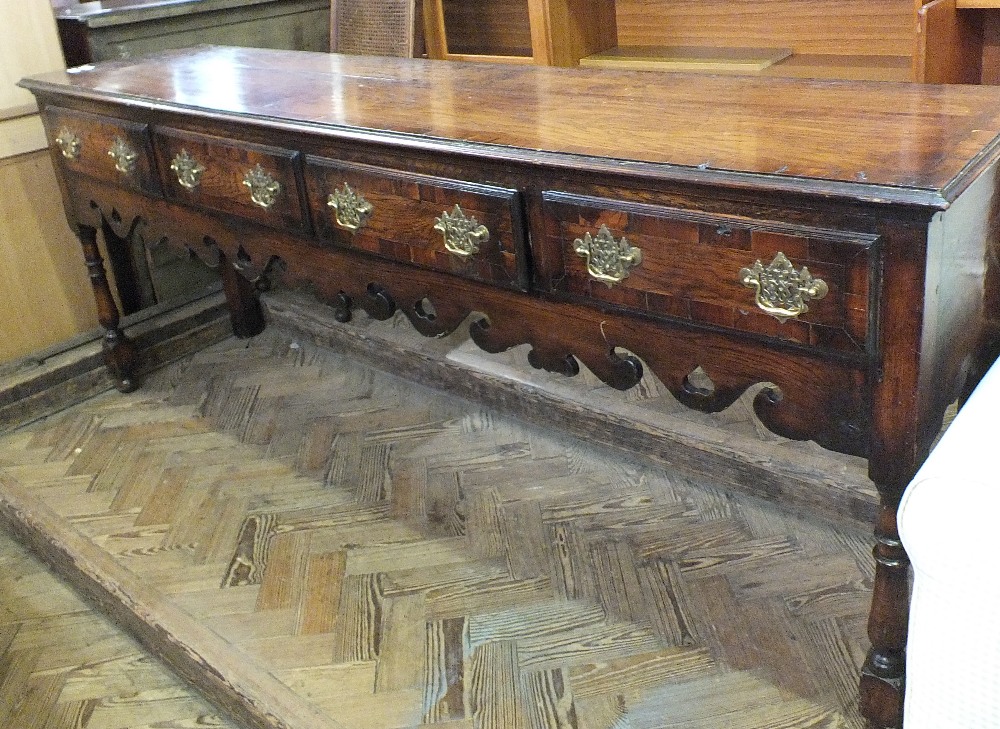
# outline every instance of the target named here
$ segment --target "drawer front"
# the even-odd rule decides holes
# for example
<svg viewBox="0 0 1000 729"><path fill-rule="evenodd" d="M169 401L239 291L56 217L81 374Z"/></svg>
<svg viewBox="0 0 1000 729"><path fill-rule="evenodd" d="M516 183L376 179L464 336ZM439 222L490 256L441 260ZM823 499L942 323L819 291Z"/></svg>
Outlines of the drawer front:
<svg viewBox="0 0 1000 729"><path fill-rule="evenodd" d="M164 176L164 192L169 199L248 219L278 228L301 232L307 227L298 169L298 151L225 140L220 138L169 129L157 129L154 136L157 158Z"/></svg>
<svg viewBox="0 0 1000 729"><path fill-rule="evenodd" d="M561 253L545 257L547 264L536 275L540 288L572 298L615 305L645 314L667 317L753 333L818 348L850 352L868 351L877 237L771 223L735 217L713 216L651 205L549 192L543 193L547 250Z"/></svg>
<svg viewBox="0 0 1000 729"><path fill-rule="evenodd" d="M48 107L45 112L45 121L50 145L57 149L60 162L66 171L85 175L131 189L155 195L160 194L150 141L148 125L57 107Z"/></svg>
<svg viewBox="0 0 1000 729"><path fill-rule="evenodd" d="M520 195L516 190L408 173L314 157L306 157L306 182L312 214L321 242L365 251L382 257L505 287L524 288L527 280Z"/></svg>

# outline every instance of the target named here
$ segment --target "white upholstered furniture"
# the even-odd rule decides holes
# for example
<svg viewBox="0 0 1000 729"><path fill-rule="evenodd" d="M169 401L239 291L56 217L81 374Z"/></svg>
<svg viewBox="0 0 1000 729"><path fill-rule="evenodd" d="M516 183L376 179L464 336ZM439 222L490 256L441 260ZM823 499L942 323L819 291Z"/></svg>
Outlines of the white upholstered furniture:
<svg viewBox="0 0 1000 729"><path fill-rule="evenodd" d="M898 513L899 533L913 565L914 575L907 654L904 729L995 729L1000 726L1000 572L996 558L1000 547L1000 458L1000 362L992 367L906 490Z"/></svg>

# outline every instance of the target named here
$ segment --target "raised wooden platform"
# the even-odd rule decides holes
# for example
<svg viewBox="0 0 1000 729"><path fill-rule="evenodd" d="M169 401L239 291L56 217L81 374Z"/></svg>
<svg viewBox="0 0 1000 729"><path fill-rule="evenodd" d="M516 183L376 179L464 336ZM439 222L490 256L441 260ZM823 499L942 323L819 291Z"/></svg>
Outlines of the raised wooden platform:
<svg viewBox="0 0 1000 729"><path fill-rule="evenodd" d="M716 416L725 430L696 454L692 440L709 424L675 419L650 381L627 403L586 375L567 381L515 367L521 353L489 366L459 338L414 340L408 326L366 321L327 329L328 312L295 295L268 297L272 328L251 342L228 340L150 374L142 390L128 395L106 393L0 437L0 510L9 526L147 645L248 727L317 728L478 727L662 727L754 729L863 726L854 706L856 671L862 660L871 575L869 537L849 508L838 526L791 514L740 492L753 492L760 473L796 462L800 489L821 481L823 452L759 435L738 409ZM602 419L609 433L655 439L679 427L653 464L628 455L623 444L596 441ZM454 395L473 394L516 412L530 408L542 429ZM756 441L732 472L709 468L718 452ZM440 387L433 390L377 371L371 361ZM790 490L781 500L805 513L808 499ZM309 342L325 337L349 356ZM862 492L832 501L864 504ZM679 468L701 462L702 476ZM471 382L465 390L449 392L458 380ZM587 439L564 435L560 422ZM861 467L842 461L845 474Z"/></svg>
<svg viewBox="0 0 1000 729"><path fill-rule="evenodd" d="M48 569L36 556L0 529L0 721L0 727L64 729L139 727L240 729L162 665L113 622L101 614Z"/></svg>

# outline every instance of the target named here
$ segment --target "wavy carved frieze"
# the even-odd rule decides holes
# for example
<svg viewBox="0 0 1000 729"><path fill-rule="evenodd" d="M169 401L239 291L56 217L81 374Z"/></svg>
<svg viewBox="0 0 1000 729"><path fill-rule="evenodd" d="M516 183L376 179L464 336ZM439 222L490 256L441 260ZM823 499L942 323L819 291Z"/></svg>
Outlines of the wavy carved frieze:
<svg viewBox="0 0 1000 729"><path fill-rule="evenodd" d="M670 329L567 304L546 302L441 276L305 245L260 230L238 234L212 218L191 213L191 223L177 226L178 212L159 216L155 202L140 206L131 219L122 217L117 208L94 204L118 235L127 235L141 217L143 235L192 251L210 265L224 257L260 291L274 278L289 286L309 288L317 299L332 306L337 321L349 321L355 308L362 308L369 316L383 321L401 310L417 331L426 336L444 336L456 330L474 311L486 314L470 323L470 338L485 351L497 353L522 344L531 345L527 360L534 367L570 376L577 374L582 363L611 388L626 390L640 382L644 362L680 403L708 414L728 408L749 389L766 382L754 398L753 407L761 422L775 434L799 440L813 440L826 447L860 456L867 455L868 426L863 399L867 388L861 369L803 354L737 345L724 335ZM696 369L706 380L692 377Z"/></svg>
<svg viewBox="0 0 1000 729"><path fill-rule="evenodd" d="M155 208L130 209L124 217L118 207L113 204L90 200L90 207L96 216L95 227L101 228L106 225L116 237L122 240L129 240L138 235L147 247L165 246L182 253L188 252L213 269L219 266L221 248L214 237L209 234L193 234L155 213Z"/></svg>
<svg viewBox="0 0 1000 729"><path fill-rule="evenodd" d="M865 457L868 449L868 426L864 404L866 387L863 374L856 368L832 362L821 363L806 355L756 349L755 355L729 343L725 336L638 326L624 318L613 320L596 312L577 321L545 322L526 329L516 311L506 315L474 321L469 330L473 340L484 350L496 353L524 343L533 346L527 358L533 366L562 374L575 375L581 362L607 385L623 391L640 382L643 361L680 403L703 412L716 413L729 407L752 388L762 385L753 400L753 411L767 428L778 435L798 440L814 440L824 447Z"/></svg>

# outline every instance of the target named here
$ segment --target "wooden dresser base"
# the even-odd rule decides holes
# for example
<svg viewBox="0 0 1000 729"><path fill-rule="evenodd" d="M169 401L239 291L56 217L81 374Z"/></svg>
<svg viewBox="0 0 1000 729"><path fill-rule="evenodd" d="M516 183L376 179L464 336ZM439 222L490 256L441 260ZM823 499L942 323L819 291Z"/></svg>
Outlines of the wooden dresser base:
<svg viewBox="0 0 1000 729"><path fill-rule="evenodd" d="M264 326L257 294L274 282L308 289L345 323L360 309L379 321L401 312L419 334L438 338L466 326L474 343L490 354L529 344L526 359L535 368L573 376L584 367L613 389L628 390L650 370L680 403L706 413L722 412L752 388L754 414L773 433L865 459L881 500L875 516L875 576L869 630L872 648L861 679L861 708L878 725L900 724L908 610L907 559L899 543L894 517L900 496L931 446L947 408L985 371L996 333L989 326L1000 288L995 268L1000 237L1000 90L986 87L846 83L457 63L204 47L23 80L39 101L60 179L68 220L79 235L106 333L106 362L121 390L135 388L136 349L123 334L95 243L102 230L123 241L134 232L189 252L221 270L235 334L250 337Z"/></svg>

